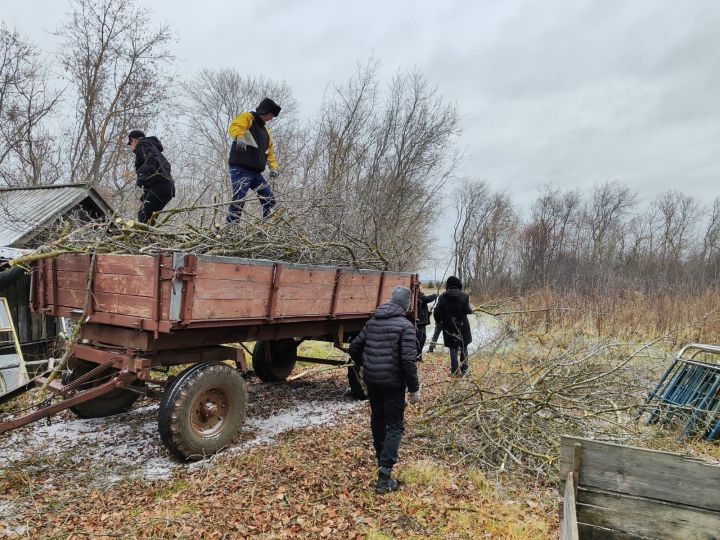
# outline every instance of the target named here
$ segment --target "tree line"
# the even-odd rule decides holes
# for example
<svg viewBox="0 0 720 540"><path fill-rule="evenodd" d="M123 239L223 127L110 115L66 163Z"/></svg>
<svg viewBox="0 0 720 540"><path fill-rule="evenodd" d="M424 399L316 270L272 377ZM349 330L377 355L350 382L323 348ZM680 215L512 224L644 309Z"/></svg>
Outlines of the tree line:
<svg viewBox="0 0 720 540"><path fill-rule="evenodd" d="M493 190L485 181L466 181L455 193L454 204L457 214L453 232L454 272L477 291L512 294L548 287L560 293L578 292L593 295L625 294L630 292L695 294L720 283L720 197L707 205L676 190L662 192L648 204L640 205L638 194L619 182L600 183L584 196L576 189L544 188L533 202L529 212L524 218L508 193Z"/></svg>

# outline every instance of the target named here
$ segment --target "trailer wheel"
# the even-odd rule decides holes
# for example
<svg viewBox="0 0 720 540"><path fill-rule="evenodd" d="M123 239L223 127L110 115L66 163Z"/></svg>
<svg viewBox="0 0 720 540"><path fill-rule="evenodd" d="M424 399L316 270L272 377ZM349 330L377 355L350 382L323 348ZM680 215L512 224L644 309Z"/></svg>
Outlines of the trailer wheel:
<svg viewBox="0 0 720 540"><path fill-rule="evenodd" d="M265 382L277 382L284 381L290 374L294 368L297 358L297 347L299 343L292 339L282 339L284 340L266 341L259 341L255 344L252 357L253 369L260 379Z"/></svg>
<svg viewBox="0 0 720 540"><path fill-rule="evenodd" d="M159 409L158 426L163 443L178 458L184 460L198 460L215 453L226 447L237 437L246 417L247 396L244 378L238 371L223 363L204 363L192 366L181 373L166 389Z"/></svg>
<svg viewBox="0 0 720 540"><path fill-rule="evenodd" d="M367 399L367 388L363 378L362 367L353 362L353 365L349 366L347 375L352 397L359 400L363 400Z"/></svg>
<svg viewBox="0 0 720 540"><path fill-rule="evenodd" d="M80 418L94 418L105 417L128 411L141 395L137 393L118 388L106 394L85 402L70 407L71 411ZM78 361L77 365L67 374L63 378L63 384L69 384L96 367L98 364L82 361ZM99 376L101 381L92 380L81 385L77 390L85 390L96 386L102 382L106 382L114 370L108 370ZM135 384L140 384L138 380Z"/></svg>

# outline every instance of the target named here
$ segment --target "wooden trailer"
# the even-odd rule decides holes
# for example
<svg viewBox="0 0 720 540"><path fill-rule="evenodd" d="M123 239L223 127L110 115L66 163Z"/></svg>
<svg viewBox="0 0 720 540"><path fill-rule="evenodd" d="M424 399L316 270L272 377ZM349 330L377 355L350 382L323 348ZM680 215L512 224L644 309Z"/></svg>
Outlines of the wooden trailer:
<svg viewBox="0 0 720 540"><path fill-rule="evenodd" d="M417 274L303 265L272 261L175 253L159 255L64 255L38 262L33 270L31 304L33 311L54 316L82 318L80 338L72 347L68 365L71 370L61 381L52 381L47 387L62 400L48 403L25 416L0 423L1 433L69 408L82 417L108 416L127 410L142 394L161 397L158 424L163 443L180 459L199 459L220 450L232 441L245 420L246 394L243 375L248 372L243 348L228 347L223 344L255 341L251 360L255 374L264 381L282 381L289 375L298 359L297 347L304 339L329 340L341 349L361 328L379 304L388 301L395 286L406 286L413 292L409 315L414 321L419 282ZM47 373L0 399L0 404L40 384L47 384ZM154 372L189 363L179 375L162 380L154 377ZM305 361L333 362L319 359L301 358ZM236 370L225 361L235 360Z"/></svg>

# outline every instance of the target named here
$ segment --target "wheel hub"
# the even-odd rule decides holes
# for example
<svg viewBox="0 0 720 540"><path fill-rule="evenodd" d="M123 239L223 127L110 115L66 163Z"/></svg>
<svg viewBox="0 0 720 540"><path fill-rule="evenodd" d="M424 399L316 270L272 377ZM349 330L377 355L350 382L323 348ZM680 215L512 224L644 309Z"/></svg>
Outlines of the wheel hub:
<svg viewBox="0 0 720 540"><path fill-rule="evenodd" d="M223 389L217 388L210 388L197 396L192 411L192 416L191 421L193 429L198 435L205 437L210 437L215 436L224 429L226 415L231 405L229 396Z"/></svg>

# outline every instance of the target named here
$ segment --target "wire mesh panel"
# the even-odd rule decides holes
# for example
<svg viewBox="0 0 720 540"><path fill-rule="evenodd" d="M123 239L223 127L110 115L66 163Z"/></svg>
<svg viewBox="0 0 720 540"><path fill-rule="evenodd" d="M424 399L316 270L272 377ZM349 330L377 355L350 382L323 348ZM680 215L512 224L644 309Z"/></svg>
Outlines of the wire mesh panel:
<svg viewBox="0 0 720 540"><path fill-rule="evenodd" d="M720 438L720 364L709 361L702 361L698 358L712 358L720 353L720 348L712 345L692 344L683 348L666 371L657 385L647 398L647 403L656 405L650 408L650 415L648 423L672 423L681 427L683 436L702 436L712 441Z"/></svg>

